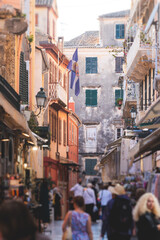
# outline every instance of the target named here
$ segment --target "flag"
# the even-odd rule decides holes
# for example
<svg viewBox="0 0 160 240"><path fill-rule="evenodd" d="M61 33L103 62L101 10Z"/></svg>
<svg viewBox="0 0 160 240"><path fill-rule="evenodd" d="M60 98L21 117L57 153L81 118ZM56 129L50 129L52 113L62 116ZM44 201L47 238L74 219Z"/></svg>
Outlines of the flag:
<svg viewBox="0 0 160 240"><path fill-rule="evenodd" d="M78 49L77 47L73 55L72 59L69 63L67 67L71 72L71 77L70 88L73 89L74 81L75 83L75 95L78 96L80 92L80 88L79 73L78 58Z"/></svg>

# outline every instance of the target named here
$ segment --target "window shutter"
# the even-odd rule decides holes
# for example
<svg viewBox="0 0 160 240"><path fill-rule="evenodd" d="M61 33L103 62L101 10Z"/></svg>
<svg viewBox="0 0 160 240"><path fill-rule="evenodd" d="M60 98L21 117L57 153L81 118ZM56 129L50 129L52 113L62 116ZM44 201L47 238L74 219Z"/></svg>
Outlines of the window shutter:
<svg viewBox="0 0 160 240"><path fill-rule="evenodd" d="M92 104L93 106L97 106L97 90L92 90Z"/></svg>
<svg viewBox="0 0 160 240"><path fill-rule="evenodd" d="M64 119L63 123L63 127L64 127L63 131L64 135L64 140L63 138L64 142L63 140L64 143L64 146L66 146L66 139L67 135L66 130L66 121Z"/></svg>
<svg viewBox="0 0 160 240"><path fill-rule="evenodd" d="M125 32L125 28L124 24L117 24L116 27L116 39L124 39Z"/></svg>
<svg viewBox="0 0 160 240"><path fill-rule="evenodd" d="M90 70L91 62L91 58L86 58L86 73L91 73L91 68Z"/></svg>
<svg viewBox="0 0 160 240"><path fill-rule="evenodd" d="M61 144L62 136L62 126L61 119L59 119L59 144Z"/></svg>
<svg viewBox="0 0 160 240"><path fill-rule="evenodd" d="M97 163L97 159L85 159L85 167L86 175L93 175L91 176L96 175L97 171L94 170L94 168Z"/></svg>
<svg viewBox="0 0 160 240"><path fill-rule="evenodd" d="M97 90L86 90L86 106L97 106Z"/></svg>
<svg viewBox="0 0 160 240"><path fill-rule="evenodd" d="M116 57L115 60L115 71L116 73L120 73L123 72L123 69L124 57Z"/></svg>
<svg viewBox="0 0 160 240"><path fill-rule="evenodd" d="M123 99L123 90L121 89L116 89L115 92L115 105L118 106L117 101L120 97L121 98Z"/></svg>
<svg viewBox="0 0 160 240"><path fill-rule="evenodd" d="M97 73L97 57L87 57L86 60L86 72L87 74L92 73Z"/></svg>
<svg viewBox="0 0 160 240"><path fill-rule="evenodd" d="M97 73L97 58L92 58L91 72L92 73Z"/></svg>
<svg viewBox="0 0 160 240"><path fill-rule="evenodd" d="M24 54L25 53L21 52L20 57L20 68L19 83L19 93L21 97L21 100L23 104L28 104L28 70L26 68L26 62L24 60Z"/></svg>

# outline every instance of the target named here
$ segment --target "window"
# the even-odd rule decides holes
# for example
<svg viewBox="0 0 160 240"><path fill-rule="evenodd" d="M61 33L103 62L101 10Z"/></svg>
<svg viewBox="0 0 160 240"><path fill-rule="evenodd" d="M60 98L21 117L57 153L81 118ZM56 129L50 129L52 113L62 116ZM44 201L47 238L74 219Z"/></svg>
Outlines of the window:
<svg viewBox="0 0 160 240"><path fill-rule="evenodd" d="M71 134L72 136L71 129L71 121L69 124L69 139L71 142Z"/></svg>
<svg viewBox="0 0 160 240"><path fill-rule="evenodd" d="M90 106L94 107L97 106L97 90L86 90L86 106Z"/></svg>
<svg viewBox="0 0 160 240"><path fill-rule="evenodd" d="M125 28L124 24L116 24L116 39L124 39L125 32Z"/></svg>
<svg viewBox="0 0 160 240"><path fill-rule="evenodd" d="M94 170L94 168L97 163L97 159L85 159L85 167L86 175L93 175L91 176L96 175L97 172Z"/></svg>
<svg viewBox="0 0 160 240"><path fill-rule="evenodd" d="M123 71L123 69L124 57L116 57L115 60L115 72L118 73L122 73Z"/></svg>
<svg viewBox="0 0 160 240"><path fill-rule="evenodd" d="M55 21L53 19L53 38L57 37L56 36L56 35L55 32L56 34L55 27Z"/></svg>
<svg viewBox="0 0 160 240"><path fill-rule="evenodd" d="M117 133L116 136L117 134L116 139L119 139L121 136L121 128L117 128L116 131L117 129Z"/></svg>
<svg viewBox="0 0 160 240"><path fill-rule="evenodd" d="M151 88L151 68L149 71L149 107L151 104L151 93L152 95Z"/></svg>
<svg viewBox="0 0 160 240"><path fill-rule="evenodd" d="M53 119L52 123L53 129L53 138L54 142L56 142L57 136L56 137L57 134L57 130L56 132L57 126L56 127L57 123L56 113L53 113Z"/></svg>
<svg viewBox="0 0 160 240"><path fill-rule="evenodd" d="M118 106L118 104L117 100L119 99L123 99L123 89L116 89L115 92L115 105Z"/></svg>
<svg viewBox="0 0 160 240"><path fill-rule="evenodd" d="M153 86L153 102L155 98L155 90ZM153 69L153 80L155 76L155 69Z"/></svg>
<svg viewBox="0 0 160 240"><path fill-rule="evenodd" d="M62 122L60 118L59 120L59 144L61 144L62 140Z"/></svg>
<svg viewBox="0 0 160 240"><path fill-rule="evenodd" d="M74 142L76 146L77 144L77 128L78 127L74 126L74 131L75 129L74 133L75 131L74 136Z"/></svg>
<svg viewBox="0 0 160 240"><path fill-rule="evenodd" d="M147 110L147 74L145 77L145 110Z"/></svg>
<svg viewBox="0 0 160 240"><path fill-rule="evenodd" d="M19 80L19 93L21 97L21 100L23 104L27 104L28 102L28 82L29 84L28 77L28 72L25 60L24 59L24 54L25 53L21 52L20 57L20 65Z"/></svg>
<svg viewBox="0 0 160 240"><path fill-rule="evenodd" d="M143 80L140 84L140 95L141 93L140 102L140 108L142 112L143 110Z"/></svg>
<svg viewBox="0 0 160 240"><path fill-rule="evenodd" d="M74 125L72 123L72 144L74 141Z"/></svg>
<svg viewBox="0 0 160 240"><path fill-rule="evenodd" d="M38 26L38 14L35 14L35 26Z"/></svg>
<svg viewBox="0 0 160 240"><path fill-rule="evenodd" d="M63 139L63 143L65 147L66 145L67 133L66 122L64 119L63 124L63 135L64 133Z"/></svg>
<svg viewBox="0 0 160 240"><path fill-rule="evenodd" d="M92 74L97 73L97 57L87 57L86 60L86 74Z"/></svg>

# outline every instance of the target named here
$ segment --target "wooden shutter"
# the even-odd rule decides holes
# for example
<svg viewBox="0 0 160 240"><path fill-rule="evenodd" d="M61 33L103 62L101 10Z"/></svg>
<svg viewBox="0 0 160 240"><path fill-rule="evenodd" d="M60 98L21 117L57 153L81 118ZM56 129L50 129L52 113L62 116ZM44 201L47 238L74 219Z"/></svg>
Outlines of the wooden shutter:
<svg viewBox="0 0 160 240"><path fill-rule="evenodd" d="M61 144L62 140L62 122L60 118L59 120L59 144Z"/></svg>
<svg viewBox="0 0 160 240"><path fill-rule="evenodd" d="M121 98L123 99L123 90L121 89L116 89L115 92L115 105L118 106L117 101L120 97Z"/></svg>
<svg viewBox="0 0 160 240"><path fill-rule="evenodd" d="M26 62L24 60L24 54L25 53L21 52L20 57L20 67L19 82L19 93L21 97L21 100L23 104L28 104L28 70L26 68Z"/></svg>
<svg viewBox="0 0 160 240"><path fill-rule="evenodd" d="M92 73L97 73L97 57L87 57L86 60L86 72L87 74Z"/></svg>
<svg viewBox="0 0 160 240"><path fill-rule="evenodd" d="M35 14L35 26L38 26L38 14Z"/></svg>
<svg viewBox="0 0 160 240"><path fill-rule="evenodd" d="M96 175L97 172L94 170L94 168L97 163L97 159L85 159L85 167L86 175Z"/></svg>
<svg viewBox="0 0 160 240"><path fill-rule="evenodd" d="M124 57L116 57L115 60L115 71L116 73L120 73L123 72L123 69Z"/></svg>
<svg viewBox="0 0 160 240"><path fill-rule="evenodd" d="M86 90L86 106L97 106L97 90Z"/></svg>
<svg viewBox="0 0 160 240"><path fill-rule="evenodd" d="M124 39L124 34L125 36L124 32L125 34L125 29L124 24L117 24L116 27L116 39Z"/></svg>
<svg viewBox="0 0 160 240"><path fill-rule="evenodd" d="M67 131L66 125L66 121L64 119L63 124L63 141L65 147L66 145L67 133L66 129Z"/></svg>

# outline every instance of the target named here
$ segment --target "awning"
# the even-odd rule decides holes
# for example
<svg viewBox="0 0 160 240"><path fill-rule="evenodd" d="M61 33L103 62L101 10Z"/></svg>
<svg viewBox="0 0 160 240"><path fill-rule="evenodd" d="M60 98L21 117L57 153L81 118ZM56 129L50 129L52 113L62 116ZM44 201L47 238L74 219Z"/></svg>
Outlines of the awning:
<svg viewBox="0 0 160 240"><path fill-rule="evenodd" d="M148 109L145 114L144 117L143 117L137 122L137 126L138 126L143 123L146 122L151 119L156 118L160 116L160 96Z"/></svg>
<svg viewBox="0 0 160 240"><path fill-rule="evenodd" d="M100 164L102 165L107 161L109 156L118 149L116 147L111 150L101 159Z"/></svg>
<svg viewBox="0 0 160 240"><path fill-rule="evenodd" d="M37 143L36 139L33 135L31 130L29 129L28 124L23 114L16 110L6 99L0 91L0 107L2 107L4 111L4 115L3 122L9 127L13 130L22 130L23 132L28 134L35 146Z"/></svg>
<svg viewBox="0 0 160 240"><path fill-rule="evenodd" d="M159 150L160 150L160 128L159 128L156 130L148 136L142 140L140 140L130 152L130 158L132 159L132 163L133 162L135 158L140 157L138 156L145 154L146 152L148 156L149 152L151 154Z"/></svg>

